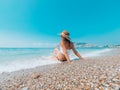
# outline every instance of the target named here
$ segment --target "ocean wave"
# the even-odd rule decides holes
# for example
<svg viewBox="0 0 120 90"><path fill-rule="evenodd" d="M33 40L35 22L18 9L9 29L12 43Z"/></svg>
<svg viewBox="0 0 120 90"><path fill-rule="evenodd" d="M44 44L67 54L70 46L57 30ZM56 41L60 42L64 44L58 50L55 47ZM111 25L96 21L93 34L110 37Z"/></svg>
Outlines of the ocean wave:
<svg viewBox="0 0 120 90"><path fill-rule="evenodd" d="M37 66L41 66L50 64L61 63L58 61L56 61L52 59L52 55L53 55L52 51L53 49L46 50L48 49L44 50L46 51L42 50L42 51L37 49L35 50L33 52L33 49L21 50L22 49L16 50L14 50L10 49L12 50L6 50L5 52L3 51L4 52L2 53L9 52L5 54L7 56L2 55L4 56L0 56L0 73L5 72L10 72L19 70L24 69L33 68ZM87 50L77 50L82 52L79 53L85 58L88 57L92 57L99 56L103 54L112 50L113 49L109 49L109 48L107 49L102 49L98 50L100 49L93 50L95 49ZM70 53L70 58L71 60L75 60L77 57L73 54L75 53ZM11 54L7 54L10 53L12 53L12 56ZM46 53L47 50L47 55ZM37 50L37 53L36 51ZM17 54L14 54L15 53ZM27 54L24 54L25 53Z"/></svg>
<svg viewBox="0 0 120 90"><path fill-rule="evenodd" d="M0 73L5 72L11 72L23 69L33 68L37 66L41 66L50 64L61 63L59 62L51 59L53 58L51 56L45 57L47 56L41 56L43 57L32 58L32 59L18 60L8 61L0 64Z"/></svg>
<svg viewBox="0 0 120 90"><path fill-rule="evenodd" d="M113 49L103 49L101 50L92 51L88 53L86 53L82 56L84 57L90 57L101 56L101 54L111 51Z"/></svg>

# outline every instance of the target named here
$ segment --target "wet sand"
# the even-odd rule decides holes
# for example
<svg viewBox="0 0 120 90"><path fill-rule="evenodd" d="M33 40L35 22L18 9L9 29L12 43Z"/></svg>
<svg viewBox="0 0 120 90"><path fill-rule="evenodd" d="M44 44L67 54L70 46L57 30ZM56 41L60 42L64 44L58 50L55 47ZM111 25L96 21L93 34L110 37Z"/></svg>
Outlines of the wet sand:
<svg viewBox="0 0 120 90"><path fill-rule="evenodd" d="M27 69L13 72L9 73L4 73L0 74L0 90L120 90L120 50L110 52L111 54L104 55L96 57L88 58L87 58L84 60L75 60L71 62L71 64L66 63L68 62L64 62L60 64L49 65L43 66L39 66L35 68Z"/></svg>

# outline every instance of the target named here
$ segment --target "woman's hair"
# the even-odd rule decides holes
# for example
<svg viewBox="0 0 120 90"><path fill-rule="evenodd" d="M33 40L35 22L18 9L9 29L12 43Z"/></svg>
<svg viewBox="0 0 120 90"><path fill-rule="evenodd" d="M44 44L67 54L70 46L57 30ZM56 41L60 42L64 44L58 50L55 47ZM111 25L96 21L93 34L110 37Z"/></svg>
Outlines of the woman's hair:
<svg viewBox="0 0 120 90"><path fill-rule="evenodd" d="M71 41L69 35L70 37L70 33L66 30L64 30L61 34L62 39L63 37L63 41L68 43L68 44L70 48Z"/></svg>
<svg viewBox="0 0 120 90"><path fill-rule="evenodd" d="M70 48L71 41L62 36L61 36L63 39L63 41L67 42Z"/></svg>

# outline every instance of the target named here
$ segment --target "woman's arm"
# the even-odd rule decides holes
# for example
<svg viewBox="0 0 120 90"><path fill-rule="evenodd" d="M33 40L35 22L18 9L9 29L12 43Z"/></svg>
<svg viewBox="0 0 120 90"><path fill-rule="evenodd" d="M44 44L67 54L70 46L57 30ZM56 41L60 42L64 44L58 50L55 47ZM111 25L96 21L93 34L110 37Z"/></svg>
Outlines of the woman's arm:
<svg viewBox="0 0 120 90"><path fill-rule="evenodd" d="M79 54L75 48L73 42L72 44L72 49L75 55L79 57L79 58L83 60L83 57Z"/></svg>
<svg viewBox="0 0 120 90"><path fill-rule="evenodd" d="M67 50L64 44L62 42L61 45L62 46L65 57L66 58L68 63L70 64L70 58L69 58Z"/></svg>

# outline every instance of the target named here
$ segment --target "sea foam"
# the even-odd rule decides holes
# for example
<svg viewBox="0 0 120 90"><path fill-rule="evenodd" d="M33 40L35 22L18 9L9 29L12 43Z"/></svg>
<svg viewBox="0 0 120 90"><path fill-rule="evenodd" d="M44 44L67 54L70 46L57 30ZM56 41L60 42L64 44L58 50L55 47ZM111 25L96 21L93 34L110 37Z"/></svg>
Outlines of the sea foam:
<svg viewBox="0 0 120 90"><path fill-rule="evenodd" d="M40 66L52 64L61 63L61 62L53 60L52 55L53 57L53 50L55 49L0 49L0 73L5 72L10 72L19 70L24 69L33 68L37 66ZM79 51L81 55L85 58L88 57L92 57L99 56L112 50L113 49L88 49L90 50L86 49L87 50L83 49L79 49L78 51ZM70 54L70 58L71 60L75 60L77 58L74 54L73 52L71 53ZM78 59L79 61L79 58Z"/></svg>

